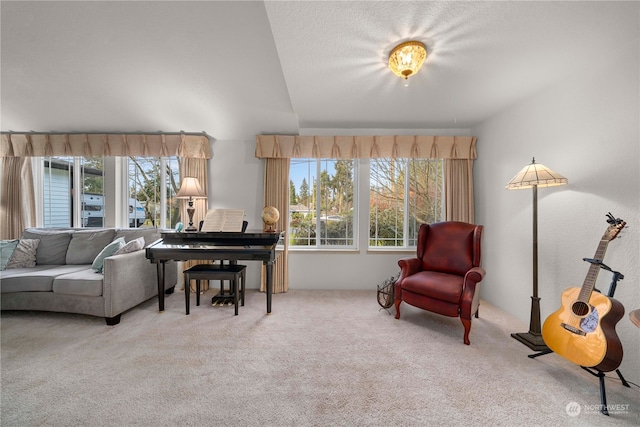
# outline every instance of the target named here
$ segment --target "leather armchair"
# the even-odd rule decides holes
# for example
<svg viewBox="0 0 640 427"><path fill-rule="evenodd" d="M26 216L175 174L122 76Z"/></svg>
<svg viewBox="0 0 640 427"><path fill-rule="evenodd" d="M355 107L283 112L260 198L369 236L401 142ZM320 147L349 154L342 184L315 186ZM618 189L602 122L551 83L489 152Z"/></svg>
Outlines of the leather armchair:
<svg viewBox="0 0 640 427"><path fill-rule="evenodd" d="M479 284L485 275L485 270L480 266L481 258L481 243L483 226L460 222L451 221L431 224L422 224L419 228L416 257L401 259L397 262L401 269L401 273L395 285L395 297L396 319L400 319L400 305L402 301L416 307L450 317L459 317L464 327L464 343L470 345L469 336L472 314L477 317L480 297Z"/></svg>

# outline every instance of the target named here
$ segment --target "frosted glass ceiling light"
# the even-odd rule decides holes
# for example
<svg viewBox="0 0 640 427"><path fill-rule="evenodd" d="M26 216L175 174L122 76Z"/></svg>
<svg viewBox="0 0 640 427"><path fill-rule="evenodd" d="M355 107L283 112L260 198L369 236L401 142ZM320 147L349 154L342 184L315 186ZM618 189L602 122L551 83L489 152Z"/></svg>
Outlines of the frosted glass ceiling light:
<svg viewBox="0 0 640 427"><path fill-rule="evenodd" d="M407 80L409 76L415 75L424 62L427 56L426 46L422 43L417 41L408 41L396 46L391 52L389 56L389 66L396 76L406 79Z"/></svg>

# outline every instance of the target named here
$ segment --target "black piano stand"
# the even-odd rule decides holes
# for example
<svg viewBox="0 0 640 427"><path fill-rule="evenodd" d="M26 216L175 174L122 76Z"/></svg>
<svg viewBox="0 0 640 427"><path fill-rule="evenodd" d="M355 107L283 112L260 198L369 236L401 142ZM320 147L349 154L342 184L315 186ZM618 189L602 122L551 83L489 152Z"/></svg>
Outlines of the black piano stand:
<svg viewBox="0 0 640 427"><path fill-rule="evenodd" d="M609 415L607 408L606 391L604 379L605 379L605 373L599 370L581 366L582 369L599 378L600 393L601 399L601 412L605 415ZM592 264L598 265L603 269L611 272L613 275L607 296L611 298L614 296L618 280L624 279L624 275L619 272L614 271L600 260L588 258L584 258L583 260ZM547 349L534 354L528 355L529 358L534 358L554 352L549 349ZM629 383L625 379L619 369L614 370L620 379L623 386L630 387ZM594 289L598 292L601 292L597 289Z"/></svg>

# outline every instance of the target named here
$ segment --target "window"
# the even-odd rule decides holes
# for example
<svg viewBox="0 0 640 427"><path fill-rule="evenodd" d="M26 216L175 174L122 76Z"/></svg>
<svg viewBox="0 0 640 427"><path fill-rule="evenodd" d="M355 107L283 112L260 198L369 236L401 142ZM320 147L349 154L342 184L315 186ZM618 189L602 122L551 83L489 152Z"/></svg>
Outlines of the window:
<svg viewBox="0 0 640 427"><path fill-rule="evenodd" d="M112 197L120 197L124 207L121 215L115 214L117 227L131 227L154 226L164 228L173 228L179 219L179 205L174 196L179 186L179 163L177 157L163 158L138 157L116 158L115 162L104 162L105 158L67 157L45 157L43 162L42 225L46 227L104 227L107 223L107 211L116 201ZM105 196L105 187L113 188L115 196L109 197ZM117 177L116 170L127 170L127 176ZM126 191L118 191L121 186L115 182L126 182ZM105 181L105 171L111 178L109 182ZM115 167L118 164L127 166L121 168Z"/></svg>
<svg viewBox="0 0 640 427"><path fill-rule="evenodd" d="M355 222L355 196L356 181L354 171L356 163L352 160L320 159L292 159L290 163L290 211L289 226L290 245L294 247L323 248L336 248L355 247L356 243Z"/></svg>
<svg viewBox="0 0 640 427"><path fill-rule="evenodd" d="M356 194L356 163L352 160L322 159L290 159L290 204L289 235L291 247L322 248L356 248L358 210L369 210L368 248L411 248L416 246L419 224L442 221L444 217L444 161L437 159L371 159L362 163L365 168L368 162L370 179L368 199L358 206Z"/></svg>
<svg viewBox="0 0 640 427"><path fill-rule="evenodd" d="M369 247L415 247L417 242L417 233L420 224L438 222L444 218L444 196L443 161L438 159L370 159Z"/></svg>
<svg viewBox="0 0 640 427"><path fill-rule="evenodd" d="M90 158L82 157L48 157L44 159L43 206L43 227L69 227L76 223L82 227L102 227L104 223L104 179L103 174L104 166L103 157ZM75 196L80 202L75 204ZM79 171L78 175L73 171Z"/></svg>
<svg viewBox="0 0 640 427"><path fill-rule="evenodd" d="M157 226L163 228L174 228L180 217L178 200L174 198L179 188L180 183L179 172L179 162L177 157L162 158L154 157L128 157L128 216L130 227L139 227L143 225Z"/></svg>

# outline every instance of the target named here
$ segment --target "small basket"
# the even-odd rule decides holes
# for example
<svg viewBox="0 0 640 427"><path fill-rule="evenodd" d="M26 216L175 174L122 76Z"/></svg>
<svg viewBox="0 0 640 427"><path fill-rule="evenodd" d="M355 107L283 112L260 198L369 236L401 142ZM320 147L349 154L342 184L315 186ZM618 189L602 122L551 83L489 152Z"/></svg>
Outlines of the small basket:
<svg viewBox="0 0 640 427"><path fill-rule="evenodd" d="M379 305L383 308L388 309L393 305L394 301L394 291L396 282L399 277L400 273L399 272L396 276L386 280L380 285L377 286L377 300Z"/></svg>

